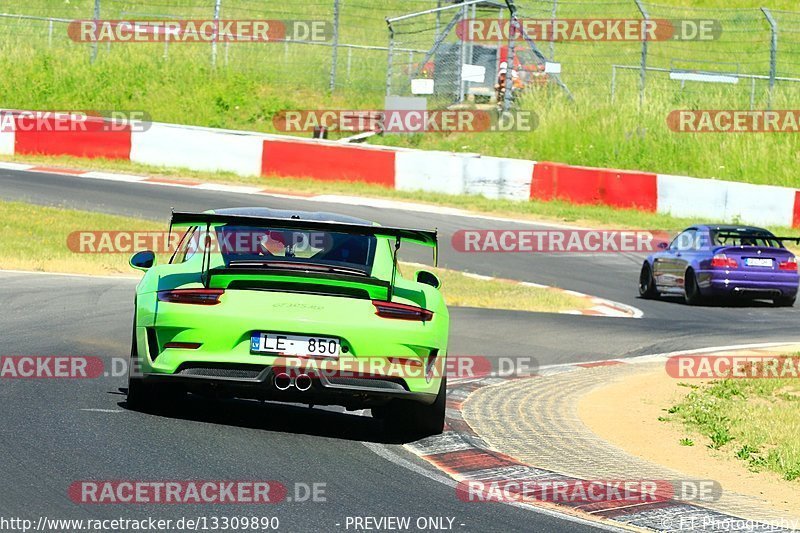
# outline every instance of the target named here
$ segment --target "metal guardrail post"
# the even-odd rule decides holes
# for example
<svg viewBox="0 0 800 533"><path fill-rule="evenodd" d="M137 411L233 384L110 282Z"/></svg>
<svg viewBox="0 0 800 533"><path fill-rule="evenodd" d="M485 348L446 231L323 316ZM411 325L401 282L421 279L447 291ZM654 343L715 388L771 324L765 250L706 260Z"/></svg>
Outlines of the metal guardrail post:
<svg viewBox="0 0 800 533"><path fill-rule="evenodd" d="M647 62L648 47L647 32L643 32L643 34L640 69L640 93L639 104L641 109L644 103L646 82ZM650 19L648 12L643 5L640 0L634 0L635 3L645 21L649 21Z"/></svg>
<svg viewBox="0 0 800 533"><path fill-rule="evenodd" d="M777 72L777 59L778 37L778 25L768 8L762 7L761 10L764 14L770 26L771 30L770 55L770 64L769 85L767 109L771 109L773 97L773 93Z"/></svg>
<svg viewBox="0 0 800 533"><path fill-rule="evenodd" d="M334 4L333 21L332 52L332 59L330 75L329 89L332 94L335 90L337 76L338 54L340 15L340 0L333 0Z"/></svg>

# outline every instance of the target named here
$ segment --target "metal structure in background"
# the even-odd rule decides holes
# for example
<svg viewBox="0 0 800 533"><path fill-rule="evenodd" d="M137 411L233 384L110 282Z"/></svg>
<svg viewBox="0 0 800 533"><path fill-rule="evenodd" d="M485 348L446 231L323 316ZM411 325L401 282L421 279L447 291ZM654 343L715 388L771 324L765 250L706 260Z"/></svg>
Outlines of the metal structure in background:
<svg viewBox="0 0 800 533"><path fill-rule="evenodd" d="M718 72L706 70L693 70L691 73L707 79L703 83L710 83L714 81L714 78L732 78L736 80L748 80L749 96L749 106L750 110L756 110L756 82L761 81L767 81L773 83L777 81L794 84L800 90L800 78L786 77L775 77L774 79L768 76L744 74L728 72L722 75ZM643 67L635 65L612 65L612 71L610 91L610 99L613 104L616 96L618 72L627 70L641 72ZM671 75L677 72L689 73L689 71L655 67L646 67L644 71L654 73ZM681 83L681 90L685 89L685 83ZM723 81L723 83L731 83L729 82Z"/></svg>
<svg viewBox="0 0 800 533"><path fill-rule="evenodd" d="M411 80L432 78L435 92L428 97L436 106L494 97L500 59L531 68L522 73L532 78L525 88L536 100L552 94L536 92L543 87L561 87L560 93L590 102L607 96L610 82L616 101L638 99L641 106L668 91L688 96L699 105L710 98L731 108L768 108L789 105L800 96L800 12L761 8L712 9L661 5L657 0L603 0L602 4L576 0L405 0L401 3L369 0L314 0L310 2L267 2L260 0L86 0L79 2L16 4L18 13L0 13L0 48L12 49L19 43L89 58L92 64L114 55L139 57L143 50L170 63L209 67L209 75L222 70L246 72L268 86L281 86L312 91L345 91L357 101L379 102L386 95L411 95ZM222 43L177 45L170 43L136 45L135 51L126 44L77 44L68 39L67 26L76 19L214 19L325 20L333 29L328 42L298 41L271 43ZM711 19L720 21L723 33L714 41L573 42L535 42L522 32L521 39L503 43L464 42L455 35L458 23L468 18L495 18L512 21L512 7L517 19L625 19L678 20ZM689 71L704 75L736 78L740 83L703 83L686 78L677 84L670 73ZM485 68L484 81L476 81L474 68L463 69L464 64ZM387 47L385 19L389 21L390 39ZM399 7L415 13L397 13Z"/></svg>
<svg viewBox="0 0 800 533"><path fill-rule="evenodd" d="M461 3L446 5L393 17L386 18L389 35L386 80L386 96L418 96L428 98L429 102L438 107L462 102L473 89L482 94L488 95L493 88L494 78L486 79L486 73L490 76L497 68L498 58L484 58L479 47L458 37L458 25L477 13L480 4L480 14L504 17L502 4L480 0L468 0ZM463 64L471 65L475 62L476 48L481 55L480 66L485 69L483 81L471 81L464 78ZM406 50L418 50L420 53L406 53Z"/></svg>
<svg viewBox="0 0 800 533"><path fill-rule="evenodd" d="M460 2L394 17L387 18L389 37L386 88L386 96L424 96L433 107L443 107L480 99L495 103L500 110L509 110L520 87L533 84L544 85L551 82L562 89L570 99L572 95L557 73L547 73L547 59L538 46L525 32L516 14L516 7L513 1L465 0ZM509 26L508 39L499 38L495 41L473 41L462 38L466 21L477 18L496 19ZM495 84L499 83L500 63L509 65L502 90L496 90ZM400 47L426 50L422 56L397 52Z"/></svg>

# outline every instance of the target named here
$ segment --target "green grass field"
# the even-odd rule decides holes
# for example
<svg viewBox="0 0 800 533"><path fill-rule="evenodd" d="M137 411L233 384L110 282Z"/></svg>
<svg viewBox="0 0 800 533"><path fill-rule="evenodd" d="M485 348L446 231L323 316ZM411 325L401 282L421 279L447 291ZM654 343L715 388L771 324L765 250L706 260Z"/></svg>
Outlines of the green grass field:
<svg viewBox="0 0 800 533"><path fill-rule="evenodd" d="M210 66L210 45L117 44L100 46L96 63L89 62L90 45L70 42L63 25L55 25L52 37L45 22L0 18L0 68L14 74L0 77L0 106L35 109L145 110L157 121L273 132L272 117L281 110L319 108L380 108L383 104L387 55L385 51L340 49L336 92L328 92L331 48L321 46L270 44L236 44L219 48L217 69ZM564 64L563 78L576 94L572 104L551 87L528 92L520 105L538 114L540 124L534 132L390 135L371 140L377 143L435 149L471 151L500 156L642 170L800 187L800 178L793 169L800 151L796 134L678 134L667 129L666 114L675 109L748 109L751 89L747 82L725 87L698 83L682 88L662 74L648 76L646 105L638 105L638 72L625 71L618 74L616 102L610 103L611 64L639 64L640 44L594 43L557 43L554 48L556 59ZM661 0L670 7L652 5L653 16L680 18L719 18L731 31L714 43L650 43L649 65L667 67L672 63L698 68L702 61L710 61L708 68L767 74L769 63L769 32L757 5L743 1L705 0L697 1ZM363 0L343 0L341 42L386 46L389 40L384 17L431 7L436 2L425 0L387 0L378 4ZM223 0L222 18L329 19L333 0L285 4L266 3L253 0ZM156 1L102 0L101 18L177 15L198 18L210 18L212 2L177 0L168 4ZM93 0L6 0L1 12L74 19L91 17ZM800 76L800 40L787 29L779 38L779 76ZM562 0L559 15L636 16L632 2L614 2L613 12L587 11L586 4ZM773 108L793 108L800 99L800 83L777 84ZM546 2L519 2L525 16L542 16ZM755 107L766 106L766 82L758 81L755 88ZM797 9L793 0L772 0L766 5L775 10ZM782 21L800 20L800 15L775 14Z"/></svg>
<svg viewBox="0 0 800 533"><path fill-rule="evenodd" d="M691 390L682 402L668 410L670 415L663 418L681 423L694 434L700 435L698 441L728 456L744 461L749 468L755 471L774 471L790 481L800 478L800 431L796 415L800 398L800 389L796 378L789 377L784 379L731 378L714 381L700 385L691 385ZM693 446L694 439L687 437L680 443Z"/></svg>

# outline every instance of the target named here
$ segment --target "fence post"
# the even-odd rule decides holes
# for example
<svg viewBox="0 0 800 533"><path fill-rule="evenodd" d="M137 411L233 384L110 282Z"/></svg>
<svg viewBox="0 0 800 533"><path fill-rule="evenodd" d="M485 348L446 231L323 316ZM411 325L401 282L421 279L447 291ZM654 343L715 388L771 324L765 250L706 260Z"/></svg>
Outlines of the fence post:
<svg viewBox="0 0 800 533"><path fill-rule="evenodd" d="M389 40L388 53L387 68L386 91L386 96L390 96L392 87L393 65L394 41L394 29L390 20L387 17L386 21L389 29Z"/></svg>
<svg viewBox="0 0 800 533"><path fill-rule="evenodd" d="M776 79L777 63L778 31L778 26L776 21L768 8L762 7L761 10L764 14L770 26L771 32L770 55L770 64L769 85L767 110L771 109L773 97L773 91Z"/></svg>
<svg viewBox="0 0 800 533"><path fill-rule="evenodd" d="M97 31L100 18L101 10L100 0L94 0L94 12L93 14L95 26L95 35L98 35ZM90 60L91 63L94 63L97 57L99 49L99 44L96 37L92 45Z"/></svg>
<svg viewBox="0 0 800 533"><path fill-rule="evenodd" d="M647 31L643 31L643 35L641 56L640 79L639 85L640 90L639 107L642 108L644 102L646 82L647 60L648 46ZM649 21L650 19L649 15L640 0L634 0L635 3L645 21Z"/></svg>
<svg viewBox="0 0 800 533"><path fill-rule="evenodd" d="M466 61L466 50L467 44L466 39L460 38L459 55L458 80L459 91L458 100L459 103L463 102L466 89L466 83L463 74L464 70L463 68ZM468 17L468 10L467 6L462 6L460 21L466 21Z"/></svg>
<svg viewBox="0 0 800 533"><path fill-rule="evenodd" d="M340 0L334 0L332 48L332 61L331 66L329 88L331 93L335 92L335 87L337 75L338 51L340 14Z"/></svg>
<svg viewBox="0 0 800 533"><path fill-rule="evenodd" d="M557 14L558 0L553 0L553 4L551 14L551 32L555 25L555 21ZM552 35L549 37L550 45L549 43L550 51L550 61L555 61L555 41Z"/></svg>
<svg viewBox="0 0 800 533"><path fill-rule="evenodd" d="M507 66L505 84L504 102L502 108L504 112L508 112L511 107L514 88L513 80L513 76L515 56L515 44L518 26L518 22L516 12L516 7L513 0L506 0L507 5L510 13L509 36L509 42L506 62Z"/></svg>
<svg viewBox="0 0 800 533"><path fill-rule="evenodd" d="M611 89L610 94L610 102L613 106L615 100L616 82L617 69L616 65L612 65Z"/></svg>
<svg viewBox="0 0 800 533"><path fill-rule="evenodd" d="M212 41L211 63L212 67L216 67L217 61L217 43L219 32L219 25L221 6L221 0L215 0L214 13L214 24L215 22L214 35Z"/></svg>
<svg viewBox="0 0 800 533"><path fill-rule="evenodd" d="M441 12L437 10L436 14L435 33L434 39L438 38L439 35L441 30ZM442 0L437 0L437 9L440 9L442 7L441 2L442 4Z"/></svg>

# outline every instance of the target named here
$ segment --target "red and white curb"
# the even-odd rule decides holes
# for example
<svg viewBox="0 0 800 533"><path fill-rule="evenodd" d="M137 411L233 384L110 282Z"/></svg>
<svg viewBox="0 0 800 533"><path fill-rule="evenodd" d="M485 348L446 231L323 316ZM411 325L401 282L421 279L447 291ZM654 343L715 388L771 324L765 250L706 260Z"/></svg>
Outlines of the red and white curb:
<svg viewBox="0 0 800 533"><path fill-rule="evenodd" d="M800 227L800 190L794 188L659 174L652 172L579 166L562 163L488 156L476 153L438 151L342 142L262 133L153 122L146 128L107 128L107 121L99 116L81 120L70 114L5 109L0 111L10 119L0 133L0 154L14 156L39 155L85 157L99 157L147 165L215 172L229 172L242 176L301 176L326 181L357 181L400 191L425 191L453 195L480 195L490 199L505 199L515 201L547 201L558 199L576 204L606 206L688 218L692 217L782 227ZM34 117L39 127L31 128L27 122Z"/></svg>
<svg viewBox="0 0 800 533"><path fill-rule="evenodd" d="M637 308L622 303L596 297L575 291L529 282L523 282L471 273L462 273L466 276L475 279L489 281L497 281L517 284L521 286L544 289L557 290L574 297L586 300L589 305L585 309L567 310L559 311L564 314L613 317L640 318L643 316L643 312Z"/></svg>
<svg viewBox="0 0 800 533"><path fill-rule="evenodd" d="M236 194L269 196L278 198L348 205L360 205L380 208L432 213L443 215L485 219L560 228L574 228L569 226L525 220L510 219L477 214L454 208L377 198L327 194L319 195L296 193L290 194L279 192L262 187L203 182L192 180L96 171L90 171L21 163L4 162L0 161L0 169L53 174L88 179L135 183L146 185L176 187ZM599 298L574 291L560 289L530 282L522 282L468 273L464 274L475 279L503 281L531 287L557 289L576 297L590 300L591 305L584 309L562 311L562 313L592 316L637 318L641 318L643 314L641 310L621 303Z"/></svg>
<svg viewBox="0 0 800 533"><path fill-rule="evenodd" d="M492 448L463 418L462 407L471 394L481 388L503 384L514 378L487 377L453 381L448 388L445 428L443 434L426 438L404 446L407 450L424 460L456 482L479 481L485 482L539 480L575 482L577 478L525 464ZM551 508L562 509L607 525L656 531L673 531L671 524L680 522L686 524L708 524L702 531L754 531L787 532L791 530L763 523L750 521L677 500L668 500L631 506L626 502L590 504L584 502L548 504ZM612 359L541 367L534 378L604 366L651 363L679 355L713 353L727 350L762 349L796 343L786 341L699 349L647 355L626 359ZM513 505L541 509L541 504L518 501ZM741 522L745 522L749 525L742 530Z"/></svg>

